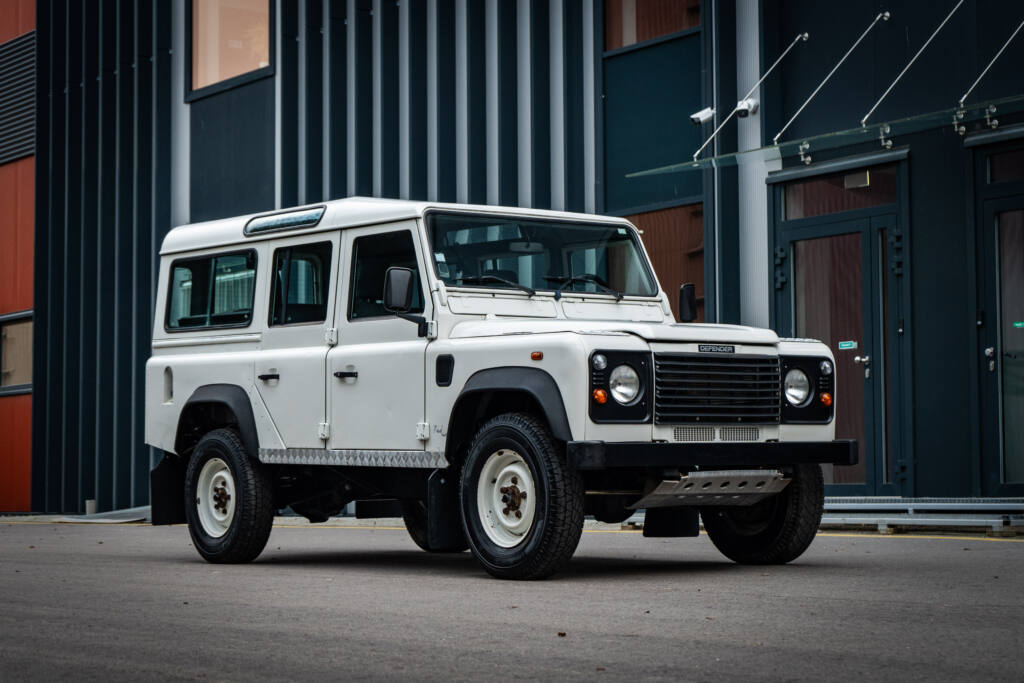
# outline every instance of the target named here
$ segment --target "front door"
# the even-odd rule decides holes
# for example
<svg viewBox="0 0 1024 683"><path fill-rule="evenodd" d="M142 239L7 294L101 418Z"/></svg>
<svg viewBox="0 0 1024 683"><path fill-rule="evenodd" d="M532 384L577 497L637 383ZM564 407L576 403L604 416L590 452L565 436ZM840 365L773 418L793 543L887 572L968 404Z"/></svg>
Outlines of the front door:
<svg viewBox="0 0 1024 683"><path fill-rule="evenodd" d="M411 312L431 317L431 302L423 283L423 255L417 247L415 220L383 227L358 228L345 231L345 251L349 256L349 266L344 275L346 283L338 303L338 344L328 353L327 372L330 425L329 448L343 450L424 451L424 442L416 430L425 418L424 364L427 340L419 336L417 324L397 317L384 309L382 301L386 269L391 266L410 267L417 275Z"/></svg>
<svg viewBox="0 0 1024 683"><path fill-rule="evenodd" d="M982 487L985 495L1024 495L1024 194L985 201L983 212L980 257L981 305L978 319L981 404Z"/></svg>
<svg viewBox="0 0 1024 683"><path fill-rule="evenodd" d="M819 339L829 346L836 360L837 383L835 433L838 439L856 439L859 445L859 463L849 467L824 467L829 495L913 495L913 469L906 457L904 425L909 423L906 371L907 325L904 266L904 233L897 216L903 173L899 164L887 164L776 184L774 190L774 325L780 335Z"/></svg>

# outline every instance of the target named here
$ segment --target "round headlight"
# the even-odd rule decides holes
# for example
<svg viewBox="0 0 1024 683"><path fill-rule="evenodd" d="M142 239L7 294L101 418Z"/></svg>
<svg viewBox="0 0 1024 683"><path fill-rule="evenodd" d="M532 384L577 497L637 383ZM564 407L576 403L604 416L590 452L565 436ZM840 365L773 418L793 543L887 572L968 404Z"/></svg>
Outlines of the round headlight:
<svg viewBox="0 0 1024 683"><path fill-rule="evenodd" d="M828 360L822 360L819 365L819 370L820 374L824 376L828 376L832 374L834 369L832 362Z"/></svg>
<svg viewBox="0 0 1024 683"><path fill-rule="evenodd" d="M784 382L784 390L787 401L793 406L800 407L806 404L810 396L810 383L806 374L801 369L793 368L787 372Z"/></svg>
<svg viewBox="0 0 1024 683"><path fill-rule="evenodd" d="M607 366L607 357L602 354L595 354L592 358L592 365L594 369L599 370L604 370Z"/></svg>
<svg viewBox="0 0 1024 683"><path fill-rule="evenodd" d="M641 387L640 383L640 379L637 373L631 366L623 364L618 366L612 370L609 381L609 387L612 397L619 403L623 405L627 405L635 401L639 395Z"/></svg>

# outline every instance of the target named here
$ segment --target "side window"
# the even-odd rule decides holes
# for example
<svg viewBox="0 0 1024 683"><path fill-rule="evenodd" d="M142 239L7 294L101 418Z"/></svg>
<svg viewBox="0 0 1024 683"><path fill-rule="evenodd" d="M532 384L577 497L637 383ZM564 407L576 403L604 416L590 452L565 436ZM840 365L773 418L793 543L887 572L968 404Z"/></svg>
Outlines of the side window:
<svg viewBox="0 0 1024 683"><path fill-rule="evenodd" d="M326 242L276 249L274 257L273 285L270 310L270 325L274 326L298 323L310 323L323 322L326 318L332 245Z"/></svg>
<svg viewBox="0 0 1024 683"><path fill-rule="evenodd" d="M415 249L411 233L406 230L356 238L353 249L353 260L348 319L352 320L391 315L384 309L382 301L386 269L393 266L411 268L415 275L413 305L409 312L422 312L424 307Z"/></svg>
<svg viewBox="0 0 1024 683"><path fill-rule="evenodd" d="M170 331L214 327L244 327L250 324L252 316L256 260L255 251L241 252L177 261L173 263L171 269L166 327Z"/></svg>

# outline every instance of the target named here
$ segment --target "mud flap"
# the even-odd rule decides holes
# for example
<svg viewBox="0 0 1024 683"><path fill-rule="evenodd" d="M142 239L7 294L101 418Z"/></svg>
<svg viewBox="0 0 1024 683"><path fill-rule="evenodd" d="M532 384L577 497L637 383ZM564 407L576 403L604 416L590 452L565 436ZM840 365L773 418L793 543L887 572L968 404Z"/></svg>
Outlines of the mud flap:
<svg viewBox="0 0 1024 683"><path fill-rule="evenodd" d="M185 488L185 463L181 458L166 452L160 463L150 472L150 496L152 525L165 525L185 523L186 519L184 506Z"/></svg>
<svg viewBox="0 0 1024 683"><path fill-rule="evenodd" d="M643 530L643 536L656 538L675 537L693 537L699 535L699 526L698 511L696 507L665 507L665 508L646 509Z"/></svg>
<svg viewBox="0 0 1024 683"><path fill-rule="evenodd" d="M458 496L458 479L447 470L437 469L429 476L427 488L427 509L428 543L431 549L446 548L465 545Z"/></svg>

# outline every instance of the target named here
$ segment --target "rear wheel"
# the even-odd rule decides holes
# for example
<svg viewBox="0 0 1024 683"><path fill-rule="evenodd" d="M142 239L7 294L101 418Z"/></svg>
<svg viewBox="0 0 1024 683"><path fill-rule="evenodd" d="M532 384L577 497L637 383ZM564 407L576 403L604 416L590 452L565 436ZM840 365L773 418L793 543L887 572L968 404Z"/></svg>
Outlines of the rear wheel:
<svg viewBox="0 0 1024 683"><path fill-rule="evenodd" d="M543 422L529 414L509 413L495 417L482 426L474 439L463 467L460 483L460 502L465 532L473 554L489 573L499 578L534 579L547 577L561 569L568 563L580 539L583 523L584 490L580 476L569 467Z"/></svg>
<svg viewBox="0 0 1024 683"><path fill-rule="evenodd" d="M206 434L194 448L186 473L185 509L190 534L196 548L203 558L212 563L239 563L251 561L261 553L269 537L274 515L271 486L260 464L251 460L237 433L229 429L217 429Z"/></svg>
<svg viewBox="0 0 1024 683"><path fill-rule="evenodd" d="M795 465L790 484L777 494L750 506L724 507L703 507L700 512L707 534L717 548L727 557L740 564L784 564L797 558L806 550L815 537L822 517L824 497L824 486L821 468L816 464Z"/></svg>

